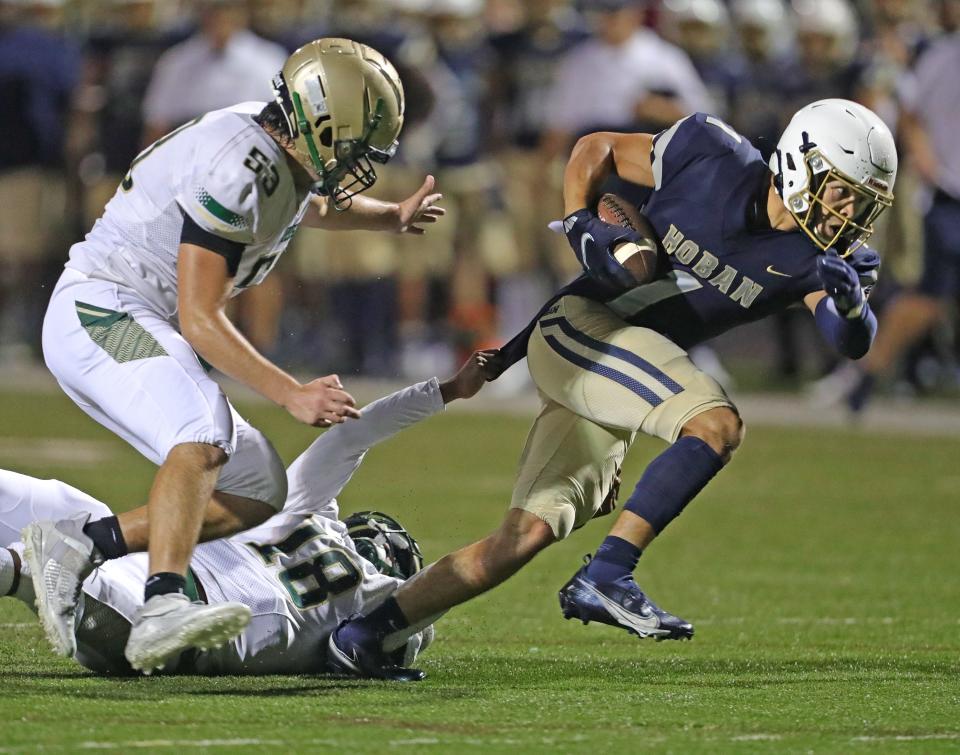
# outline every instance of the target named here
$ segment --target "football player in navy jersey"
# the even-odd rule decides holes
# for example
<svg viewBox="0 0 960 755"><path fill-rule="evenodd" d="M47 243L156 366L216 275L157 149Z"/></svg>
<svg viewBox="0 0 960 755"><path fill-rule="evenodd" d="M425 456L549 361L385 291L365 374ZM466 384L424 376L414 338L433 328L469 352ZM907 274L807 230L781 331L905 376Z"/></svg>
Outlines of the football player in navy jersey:
<svg viewBox="0 0 960 755"><path fill-rule="evenodd" d="M618 626L643 638L682 639L693 636L693 625L659 608L634 582L633 571L642 552L726 464L744 437L741 416L718 383L691 363L685 349L737 326L801 304L811 310L823 335L843 355L856 359L868 352L877 324L867 301L880 258L864 244L879 213L891 203L898 158L890 131L874 113L856 103L837 99L817 101L795 113L768 164L749 142L713 115L693 114L657 135L594 133L579 140L564 172L565 231L585 273L554 296L521 334L492 357L480 353L492 379L524 355L544 403L527 439L510 508L501 527L491 535L437 561L369 615L343 623L331 637L328 656L335 668L362 676L412 678L389 665L381 648L382 637L404 627L419 628L442 612L504 581L543 548L564 537L594 516L612 489L623 458L637 432L659 437L671 444L649 464L611 531L592 558L559 591L563 616ZM642 210L663 245L665 270L653 281L639 286L612 254L620 243L641 240L637 232L603 223L593 211L603 182L612 174L654 190Z"/></svg>

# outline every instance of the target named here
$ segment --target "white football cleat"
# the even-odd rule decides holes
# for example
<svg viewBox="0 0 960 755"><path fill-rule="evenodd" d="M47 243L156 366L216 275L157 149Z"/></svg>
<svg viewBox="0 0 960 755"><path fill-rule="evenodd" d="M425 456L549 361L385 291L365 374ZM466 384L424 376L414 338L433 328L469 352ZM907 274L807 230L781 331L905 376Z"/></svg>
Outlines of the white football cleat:
<svg viewBox="0 0 960 755"><path fill-rule="evenodd" d="M91 539L82 531L90 517L89 512L79 516L57 522L41 521L32 523L23 529L21 535L24 545L24 557L28 564L36 596L36 604L40 621L55 652L68 658L76 653L75 624L76 608L83 582L102 561Z"/></svg>
<svg viewBox="0 0 960 755"><path fill-rule="evenodd" d="M845 363L824 376L807 384L804 389L809 406L816 409L827 409L842 405L846 400L848 396L859 383L862 377L861 371L852 363Z"/></svg>
<svg viewBox="0 0 960 755"><path fill-rule="evenodd" d="M154 596L139 609L125 649L125 657L132 667L147 674L164 666L170 660L186 649L195 648L203 650L218 647L238 635L250 622L253 613L246 605L230 602L209 605L201 602L191 602L187 596L177 593Z"/></svg>

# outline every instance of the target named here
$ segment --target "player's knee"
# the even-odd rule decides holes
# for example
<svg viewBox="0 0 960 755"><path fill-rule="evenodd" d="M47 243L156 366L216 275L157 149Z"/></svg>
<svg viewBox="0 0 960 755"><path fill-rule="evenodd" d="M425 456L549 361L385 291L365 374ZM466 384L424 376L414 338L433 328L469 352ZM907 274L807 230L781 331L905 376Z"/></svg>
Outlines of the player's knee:
<svg viewBox="0 0 960 755"><path fill-rule="evenodd" d="M227 463L229 456L222 448L208 443L198 442L188 442L179 444L173 447L167 456L167 462L178 464L185 464L192 465L202 471L213 471L222 467Z"/></svg>
<svg viewBox="0 0 960 755"><path fill-rule="evenodd" d="M222 471L217 484L217 491L264 503L276 512L283 509L287 496L287 478L285 466L273 446L262 433L247 424L239 431L237 446L229 462Z"/></svg>
<svg viewBox="0 0 960 755"><path fill-rule="evenodd" d="M681 432L681 436L692 436L701 439L720 455L725 463L729 460L742 443L745 431L744 425L739 415L734 409L727 407L713 409L696 416L686 424Z"/></svg>
<svg viewBox="0 0 960 755"><path fill-rule="evenodd" d="M521 566L530 560L538 553L556 540L552 530L542 519L528 512L511 508L500 527L491 538L489 553L493 559L512 565Z"/></svg>
<svg viewBox="0 0 960 755"><path fill-rule="evenodd" d="M206 511L201 533L201 541L207 541L223 538L252 528L264 522L276 513L276 509L270 504L256 500L232 495L218 491L214 494Z"/></svg>
<svg viewBox="0 0 960 755"><path fill-rule="evenodd" d="M267 444L263 451L263 464L257 491L252 497L264 503L273 509L274 513L283 509L286 502L288 490L288 481L285 468L281 459L271 445Z"/></svg>
<svg viewBox="0 0 960 755"><path fill-rule="evenodd" d="M242 529L249 529L259 525L266 521L276 513L276 508L264 502L256 501L251 501L249 505L244 508L240 515L242 522Z"/></svg>

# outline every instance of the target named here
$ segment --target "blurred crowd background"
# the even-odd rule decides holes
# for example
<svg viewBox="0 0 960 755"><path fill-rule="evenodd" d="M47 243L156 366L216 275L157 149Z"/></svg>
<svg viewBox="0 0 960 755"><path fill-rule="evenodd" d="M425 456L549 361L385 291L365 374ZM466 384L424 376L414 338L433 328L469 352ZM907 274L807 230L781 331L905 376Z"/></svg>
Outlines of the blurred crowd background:
<svg viewBox="0 0 960 755"><path fill-rule="evenodd" d="M0 366L38 359L40 323L49 293L71 245L91 227L137 153L156 138L201 113L247 100L270 100L270 81L289 51L318 36L347 36L373 45L396 63L405 84L408 116L397 158L383 169L373 196L397 199L415 190L426 172L436 175L449 216L424 237L303 232L266 284L241 296L232 315L256 347L285 367L325 373L415 377L445 370L468 349L499 344L524 325L552 289L579 272L574 255L545 225L561 215L562 164L577 137L594 130L656 131L697 110L717 113L768 155L792 112L825 96L852 98L874 109L896 133L902 154L894 204L873 238L885 266L874 300L881 313L881 339L864 369L905 391L941 390L956 385L954 322L960 253L951 235L960 237L960 0L647 0L18 0L0 0ZM728 337L694 355L705 367L740 384L811 385L823 395L848 390L853 376L819 342L805 310L753 327L749 338ZM952 274L937 275L933 257L954 254ZM638 186L612 187L641 202Z"/></svg>

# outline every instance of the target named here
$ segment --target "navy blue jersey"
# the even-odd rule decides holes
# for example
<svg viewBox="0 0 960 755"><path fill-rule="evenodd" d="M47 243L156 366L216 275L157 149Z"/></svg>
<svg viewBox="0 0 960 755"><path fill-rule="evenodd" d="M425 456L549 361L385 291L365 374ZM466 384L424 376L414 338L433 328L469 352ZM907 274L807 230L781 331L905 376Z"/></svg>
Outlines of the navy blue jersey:
<svg viewBox="0 0 960 755"><path fill-rule="evenodd" d="M685 349L742 324L758 320L802 302L805 295L821 289L816 262L819 250L802 231L787 232L771 229L766 218L766 200L771 174L757 149L723 122L712 116L698 113L682 120L655 138L652 157L655 187L642 211L655 229L667 254L669 272L654 281L616 295L584 274L556 294L541 312L563 295L579 295L604 303L630 324L654 329ZM500 361L504 368L526 355L526 340L536 320L506 346Z"/></svg>

